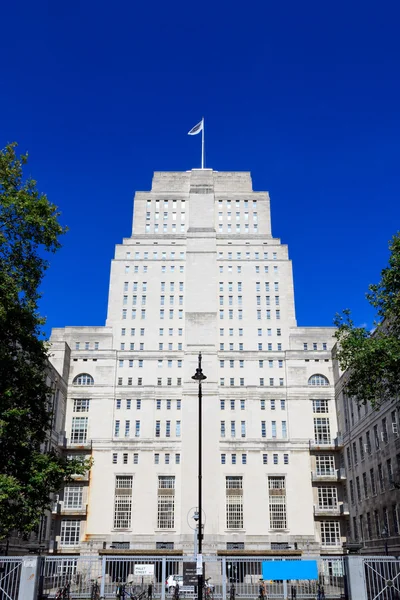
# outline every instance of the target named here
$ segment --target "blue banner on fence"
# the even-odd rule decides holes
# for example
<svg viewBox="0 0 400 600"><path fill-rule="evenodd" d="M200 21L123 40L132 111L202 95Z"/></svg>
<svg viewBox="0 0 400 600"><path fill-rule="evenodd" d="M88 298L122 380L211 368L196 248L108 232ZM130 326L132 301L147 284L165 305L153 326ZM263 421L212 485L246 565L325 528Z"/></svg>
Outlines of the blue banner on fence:
<svg viewBox="0 0 400 600"><path fill-rule="evenodd" d="M318 568L316 560L285 560L283 561L263 561L262 566L262 575L264 580L318 580Z"/></svg>

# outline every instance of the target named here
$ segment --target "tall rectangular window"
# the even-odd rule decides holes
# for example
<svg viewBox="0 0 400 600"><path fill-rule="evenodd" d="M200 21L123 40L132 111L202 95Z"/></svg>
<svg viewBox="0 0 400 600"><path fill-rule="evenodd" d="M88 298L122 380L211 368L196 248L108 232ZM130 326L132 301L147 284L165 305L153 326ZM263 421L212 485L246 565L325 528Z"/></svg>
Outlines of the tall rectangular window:
<svg viewBox="0 0 400 600"><path fill-rule="evenodd" d="M175 490L175 476L158 476L158 499L157 522L157 527L160 529L173 529L174 527Z"/></svg>
<svg viewBox="0 0 400 600"><path fill-rule="evenodd" d="M61 523L61 530L60 535L61 537L60 542L60 546L75 546L79 545L80 541L80 521L76 520L62 520Z"/></svg>
<svg viewBox="0 0 400 600"><path fill-rule="evenodd" d="M321 545L325 547L333 546L337 547L341 547L340 532L340 526L338 521L321 521Z"/></svg>
<svg viewBox="0 0 400 600"><path fill-rule="evenodd" d="M133 476L117 476L116 475L114 508L114 529L124 529L132 527L131 526L132 498Z"/></svg>
<svg viewBox="0 0 400 600"><path fill-rule="evenodd" d="M136 420L135 423L135 437L140 437L140 420Z"/></svg>
<svg viewBox="0 0 400 600"><path fill-rule="evenodd" d="M227 529L243 529L243 495L242 476L226 476L226 525Z"/></svg>
<svg viewBox="0 0 400 600"><path fill-rule="evenodd" d="M286 495L285 476L268 476L269 500L270 529L287 529L286 499Z"/></svg>
<svg viewBox="0 0 400 600"><path fill-rule="evenodd" d="M88 417L72 417L71 436L71 443L78 444L83 444L87 442Z"/></svg>
<svg viewBox="0 0 400 600"><path fill-rule="evenodd" d="M64 509L82 509L83 493L83 486L69 486L64 488Z"/></svg>
<svg viewBox="0 0 400 600"><path fill-rule="evenodd" d="M330 425L329 418L319 417L321 418L314 418L314 437L316 445L322 445L331 443L330 429Z"/></svg>
<svg viewBox="0 0 400 600"><path fill-rule="evenodd" d="M336 509L338 504L337 491L336 487L332 486L318 486L318 507L325 509Z"/></svg>

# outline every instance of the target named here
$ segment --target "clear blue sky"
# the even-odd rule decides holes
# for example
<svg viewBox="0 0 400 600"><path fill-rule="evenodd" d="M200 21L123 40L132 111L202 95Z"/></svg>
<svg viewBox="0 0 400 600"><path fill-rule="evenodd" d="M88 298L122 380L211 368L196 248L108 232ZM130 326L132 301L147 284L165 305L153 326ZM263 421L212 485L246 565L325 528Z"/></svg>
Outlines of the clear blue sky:
<svg viewBox="0 0 400 600"><path fill-rule="evenodd" d="M369 283L376 281L388 257L387 242L400 226L400 68L399 2L334 2L209 2L146 2L89 0L65 2L4 2L1 10L0 145L15 140L31 154L28 168L40 187L62 211L62 220L70 229L44 280L41 310L48 318L47 331L56 326L105 324L109 271L115 245L131 233L132 198L135 190L150 190L153 170L186 170L199 166L199 138L185 135L205 114L207 131L206 164L217 170L251 170L255 190L268 190L271 196L273 234L288 245L294 268L298 325L331 325L335 312L351 306L357 323L372 323L373 315L363 296Z"/></svg>

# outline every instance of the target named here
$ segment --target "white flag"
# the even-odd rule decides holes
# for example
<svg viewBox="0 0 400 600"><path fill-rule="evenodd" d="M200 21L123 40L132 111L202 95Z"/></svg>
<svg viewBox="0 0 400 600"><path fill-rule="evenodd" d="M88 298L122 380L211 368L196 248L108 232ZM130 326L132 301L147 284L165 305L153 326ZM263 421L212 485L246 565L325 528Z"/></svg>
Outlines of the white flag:
<svg viewBox="0 0 400 600"><path fill-rule="evenodd" d="M189 134L187 135L195 135L202 131L203 129L203 119L187 133Z"/></svg>

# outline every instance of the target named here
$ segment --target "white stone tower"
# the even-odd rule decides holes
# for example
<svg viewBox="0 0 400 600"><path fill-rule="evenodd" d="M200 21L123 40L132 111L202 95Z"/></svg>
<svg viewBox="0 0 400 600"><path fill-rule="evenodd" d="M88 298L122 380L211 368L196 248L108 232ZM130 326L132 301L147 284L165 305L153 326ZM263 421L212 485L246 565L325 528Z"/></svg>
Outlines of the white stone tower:
<svg viewBox="0 0 400 600"><path fill-rule="evenodd" d="M60 516L56 539L59 551L75 551L89 542L97 548L113 546L133 549L180 548L188 553L193 547L193 533L188 522L197 502L197 386L192 379L200 350L207 379L203 387L203 506L205 513L204 554L226 550L281 550L288 548L335 553L341 551L340 515L344 513L337 452L341 440L337 433L331 360L332 328L300 328L296 325L292 270L287 247L271 234L269 193L253 191L250 174L199 169L186 172L155 172L151 191L135 194L132 236L117 245L111 271L107 321L105 327L69 327L52 331L55 368L70 352L66 435L67 452L91 454L95 460L89 478L68 487L60 504Z"/></svg>

